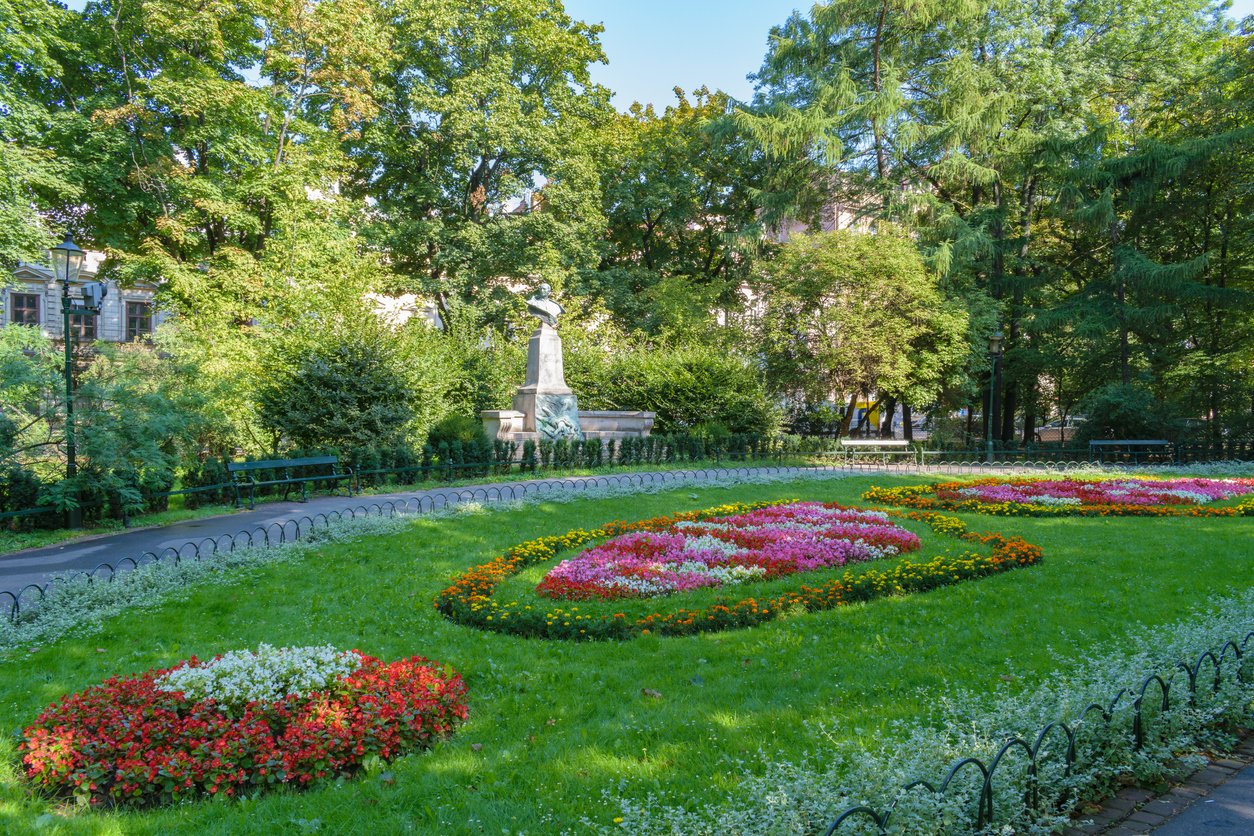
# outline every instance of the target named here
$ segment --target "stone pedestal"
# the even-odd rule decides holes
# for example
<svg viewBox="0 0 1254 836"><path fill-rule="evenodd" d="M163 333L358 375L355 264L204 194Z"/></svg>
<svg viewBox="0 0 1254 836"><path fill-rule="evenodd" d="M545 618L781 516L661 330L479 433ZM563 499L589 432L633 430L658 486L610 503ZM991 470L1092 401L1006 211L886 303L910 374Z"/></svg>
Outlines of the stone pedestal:
<svg viewBox="0 0 1254 836"><path fill-rule="evenodd" d="M604 440L649 436L655 417L654 413L635 411L579 411L576 394L565 383L560 336L551 325L543 322L529 340L526 382L515 392L511 410L487 410L480 413L488 437L522 445L526 441L599 439Z"/></svg>
<svg viewBox="0 0 1254 836"><path fill-rule="evenodd" d="M514 411L523 415L522 431L535 433L541 440L580 440L584 437L580 427L577 398L565 382L561 342L556 330L546 323L542 323L529 339L527 370L524 385L517 390L513 400Z"/></svg>

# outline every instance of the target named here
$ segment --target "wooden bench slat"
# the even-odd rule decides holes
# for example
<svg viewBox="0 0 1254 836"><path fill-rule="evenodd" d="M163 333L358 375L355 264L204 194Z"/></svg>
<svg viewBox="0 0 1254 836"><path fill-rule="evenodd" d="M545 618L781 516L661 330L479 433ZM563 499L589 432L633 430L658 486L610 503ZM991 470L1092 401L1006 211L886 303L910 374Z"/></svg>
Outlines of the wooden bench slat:
<svg viewBox="0 0 1254 836"><path fill-rule="evenodd" d="M1171 442L1167 440L1089 440L1089 446L1117 446L1121 445L1152 446L1169 446Z"/></svg>
<svg viewBox="0 0 1254 836"><path fill-rule="evenodd" d="M265 460L246 462L229 462L227 466L228 472L235 472L268 469L275 469L311 465L338 464L338 456L328 455L296 459L287 459Z"/></svg>
<svg viewBox="0 0 1254 836"><path fill-rule="evenodd" d="M353 496L352 469L347 469L342 473L338 466L339 460L335 454L294 459L279 459L248 462L228 462L227 469L234 477L233 484L235 491L237 508L242 506L241 488L248 488L251 507L255 507L255 488L260 487L286 485L282 496L286 500L290 486L300 484L302 501L307 497L306 484L310 482L349 480L348 487L349 496ZM314 473L292 476L291 469L319 466L331 465L331 473ZM254 473L263 470L282 470L282 478L258 479Z"/></svg>

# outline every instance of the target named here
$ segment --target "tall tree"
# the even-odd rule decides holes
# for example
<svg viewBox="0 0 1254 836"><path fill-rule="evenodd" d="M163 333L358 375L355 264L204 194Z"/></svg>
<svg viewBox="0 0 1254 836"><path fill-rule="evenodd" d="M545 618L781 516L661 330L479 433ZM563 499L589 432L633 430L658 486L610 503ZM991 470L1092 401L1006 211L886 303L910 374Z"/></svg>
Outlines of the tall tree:
<svg viewBox="0 0 1254 836"><path fill-rule="evenodd" d="M19 260L37 260L52 242L47 210L76 196L66 177L67 164L44 139L52 118L50 106L64 95L58 84L62 69L54 56L62 47L61 34L72 17L63 9L44 0L0 0L0 79L0 285L4 284Z"/></svg>
<svg viewBox="0 0 1254 836"><path fill-rule="evenodd" d="M690 338L713 325L715 309L738 308L742 300L738 291L763 243L755 196L761 184L765 161L730 118L731 101L726 94L701 88L689 97L676 87L677 102L658 115L652 106L633 105L629 113L619 115L606 127L600 162L604 209L609 224L599 269L586 275L582 287L602 297L623 323L654 333L687 334Z"/></svg>
<svg viewBox="0 0 1254 836"><path fill-rule="evenodd" d="M976 4L955 0L919 3L881 0L816 5L809 16L796 15L773 33L771 50L760 75L761 95L754 112L741 118L768 150L784 160L784 172L808 164L819 171L800 183L823 188L851 185L881 196L878 214L915 227L933 265L944 272L948 284L977 310L984 308L981 295L993 299L1007 338L1004 413L998 435L1009 440L1021 402L1034 403L1037 359L1031 322L1051 273L1041 262L1051 210L1074 162L1073 145L1099 127L1113 133L1137 131L1158 92L1177 88L1220 33L1212 3L1197 0L1117 2L1113 0L1046 0ZM805 204L804 194L796 189L782 205Z"/></svg>
<svg viewBox="0 0 1254 836"><path fill-rule="evenodd" d="M373 240L388 251L407 285L437 298L445 324L452 322L452 297L484 302L505 282L538 274L559 290L574 272L595 264L595 243L603 226L592 146L595 128L608 117L608 91L590 82L588 64L604 61L596 27L571 20L557 0L400 0L390 9L392 62L378 80L379 117L366 125L351 150L358 169L353 193L373 200Z"/></svg>
<svg viewBox="0 0 1254 836"><path fill-rule="evenodd" d="M796 237L781 248L778 257L764 266L760 289L765 305L759 337L770 381L785 395L800 395L811 404L833 398L849 399L845 430L858 397L875 393L915 405L931 404L952 375L960 369L966 353L966 312L945 300L910 240L885 224L875 237L845 231Z"/></svg>

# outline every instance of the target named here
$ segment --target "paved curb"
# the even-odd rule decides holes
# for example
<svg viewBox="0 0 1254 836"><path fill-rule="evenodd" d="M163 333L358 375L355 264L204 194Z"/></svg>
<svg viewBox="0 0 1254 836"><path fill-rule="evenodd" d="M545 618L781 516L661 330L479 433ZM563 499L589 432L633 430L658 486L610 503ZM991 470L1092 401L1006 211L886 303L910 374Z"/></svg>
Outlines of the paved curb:
<svg viewBox="0 0 1254 836"><path fill-rule="evenodd" d="M1232 753L1213 759L1206 765L1179 780L1171 789L1160 795L1139 787L1128 787L1102 803L1102 810L1080 825L1064 830L1064 836L1147 836L1157 831L1190 806L1209 795L1243 770L1254 769L1254 733L1248 731ZM1248 833L1254 833L1253 823Z"/></svg>

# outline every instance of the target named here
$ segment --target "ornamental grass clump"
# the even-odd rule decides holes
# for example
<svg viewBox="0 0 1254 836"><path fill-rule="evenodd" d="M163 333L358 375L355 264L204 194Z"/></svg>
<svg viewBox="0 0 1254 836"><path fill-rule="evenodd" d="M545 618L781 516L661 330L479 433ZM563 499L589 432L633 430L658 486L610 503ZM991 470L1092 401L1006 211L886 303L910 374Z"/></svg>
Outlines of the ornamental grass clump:
<svg viewBox="0 0 1254 836"><path fill-rule="evenodd" d="M227 654L203 665L194 658L174 667L111 679L50 705L24 733L20 749L25 775L37 789L58 797L73 797L92 805L149 806L214 795L236 796L284 785L302 787L324 780L354 775L368 758L391 759L422 748L451 733L467 716L466 687L457 673L417 656L388 663L355 650L340 654L330 648L264 648Z"/></svg>

